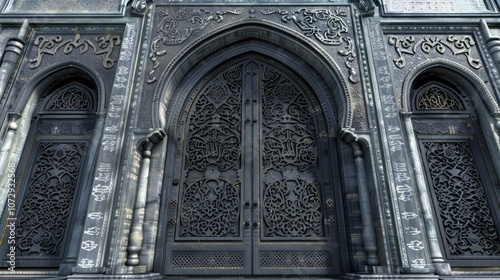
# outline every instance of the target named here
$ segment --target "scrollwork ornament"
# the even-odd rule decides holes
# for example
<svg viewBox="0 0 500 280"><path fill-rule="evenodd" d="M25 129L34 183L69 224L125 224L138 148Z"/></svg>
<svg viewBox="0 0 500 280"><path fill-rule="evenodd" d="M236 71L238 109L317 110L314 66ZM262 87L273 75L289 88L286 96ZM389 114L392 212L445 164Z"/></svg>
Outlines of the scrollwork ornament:
<svg viewBox="0 0 500 280"><path fill-rule="evenodd" d="M186 187L181 205L182 205L180 214L181 220L181 236L188 237L212 237L235 236L239 235L238 227L239 223L240 195L237 187L240 183L232 184L224 180L211 178L200 180Z"/></svg>
<svg viewBox="0 0 500 280"><path fill-rule="evenodd" d="M353 84L360 81L352 63L356 57L354 40L348 36L349 29L345 19L347 16L346 12L338 9L333 12L327 9L312 9L302 8L294 11L268 9L262 10L262 15L268 15L277 14L281 15L281 20L286 23L292 21L303 31L305 36L315 38L325 45L337 46L344 45L344 49L338 50L339 55L346 57L345 64L349 72L349 79Z"/></svg>
<svg viewBox="0 0 500 280"><path fill-rule="evenodd" d="M78 49L81 54L87 53L91 48L94 54L98 56L103 55L103 67L109 69L113 67L117 59L110 59L115 47L121 45L121 40L120 36L116 35L97 36L93 40L87 39L83 39L79 33L76 33L74 38L64 41L61 36L51 36L47 37L43 35L38 36L34 41L34 45L37 49L37 56L34 58L29 60L28 65L31 69L35 69L41 65L44 55L56 55L58 51L62 48L65 55L67 55L73 52L73 50Z"/></svg>
<svg viewBox="0 0 500 280"><path fill-rule="evenodd" d="M59 256L62 252L63 242L74 196L81 166L81 162L87 143L39 143L41 151L34 166L26 196L24 200L18 220L16 231L17 244L16 255L21 256Z"/></svg>
<svg viewBox="0 0 500 280"><path fill-rule="evenodd" d="M265 225L265 236L272 237L313 237L324 236L323 227L320 191L319 190L319 182L315 181L307 181L299 179L285 179L277 181L265 183L265 187L263 199L263 217Z"/></svg>
<svg viewBox="0 0 500 280"><path fill-rule="evenodd" d="M147 79L147 83L152 83L156 81L156 70L159 66L158 57L165 55L168 52L160 46L167 45L180 45L192 36L196 37L200 36L202 31L212 22L221 23L224 19L224 15L229 14L238 15L242 14L242 11L238 9L214 12L203 9L189 9L185 8L183 9L175 10L170 12L166 11L159 12L161 20L157 27L158 36L154 38L151 47L149 57L153 64L153 68L149 73L149 78Z"/></svg>
<svg viewBox="0 0 500 280"><path fill-rule="evenodd" d="M475 69L480 69L482 66L480 59L476 59L471 56L471 51L475 43L472 37L467 35L461 38L454 35L449 35L446 39L435 36L423 36L422 39L418 40L412 35L401 37L390 35L388 38L388 44L394 47L399 57L393 59L395 66L401 69L405 67L407 63L405 55L415 55L420 47L421 52L428 54L434 49L441 55L445 53L448 48L455 56L461 55L465 56L469 65Z"/></svg>
<svg viewBox="0 0 500 280"><path fill-rule="evenodd" d="M432 180L432 186L447 244L445 247L452 256L498 256L500 252L500 241L479 175L479 171L476 167L470 144L466 142L425 142L423 145L429 173Z"/></svg>

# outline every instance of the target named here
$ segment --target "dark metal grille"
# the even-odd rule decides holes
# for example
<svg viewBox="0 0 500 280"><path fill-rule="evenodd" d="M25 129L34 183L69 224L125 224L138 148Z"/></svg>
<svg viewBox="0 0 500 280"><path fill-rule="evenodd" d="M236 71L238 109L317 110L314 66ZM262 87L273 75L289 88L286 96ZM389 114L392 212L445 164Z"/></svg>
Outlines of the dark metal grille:
<svg viewBox="0 0 500 280"><path fill-rule="evenodd" d="M33 167L29 184L18 220L18 225L16 229L17 245L16 255L21 256L60 256L64 237L79 175L83 154L87 143L39 143L39 154Z"/></svg>
<svg viewBox="0 0 500 280"><path fill-rule="evenodd" d="M450 120L440 121L426 120L422 121L414 120L412 122L414 130L418 133L427 134L468 134L472 132L472 124L467 120L460 120L456 121Z"/></svg>
<svg viewBox="0 0 500 280"><path fill-rule="evenodd" d="M50 101L46 103L45 108L46 111L87 111L93 109L93 104L92 99L87 89L83 89L77 83L73 83L68 86L62 88L51 94Z"/></svg>
<svg viewBox="0 0 500 280"><path fill-rule="evenodd" d="M186 147L185 166L186 180L184 184L180 210L180 237L236 237L240 235L239 227L240 223L240 183L238 178L241 167L241 104L241 67L233 67L218 75L212 83L205 87L195 102L191 111Z"/></svg>
<svg viewBox="0 0 500 280"><path fill-rule="evenodd" d="M37 133L44 134L83 134L92 133L94 130L96 122L95 119L85 120L47 120L46 119L38 121Z"/></svg>
<svg viewBox="0 0 500 280"><path fill-rule="evenodd" d="M419 110L464 110L465 108L460 99L450 92L446 90L442 87L436 86L426 88L423 92L420 92L417 96L416 109Z"/></svg>
<svg viewBox="0 0 500 280"><path fill-rule="evenodd" d="M201 268L206 269L215 268L242 268L244 265L244 258L245 254L241 251L233 251L229 252L172 252L172 266L175 268Z"/></svg>
<svg viewBox="0 0 500 280"><path fill-rule="evenodd" d="M300 252L280 251L276 252L268 251L264 251L259 253L259 264L261 268L328 268L332 266L332 258L330 253L325 251L305 252Z"/></svg>
<svg viewBox="0 0 500 280"><path fill-rule="evenodd" d="M497 232L486 198L469 142L423 142L423 147L428 166L436 201L438 206L448 250L451 255L458 256L491 256L500 254L500 242Z"/></svg>

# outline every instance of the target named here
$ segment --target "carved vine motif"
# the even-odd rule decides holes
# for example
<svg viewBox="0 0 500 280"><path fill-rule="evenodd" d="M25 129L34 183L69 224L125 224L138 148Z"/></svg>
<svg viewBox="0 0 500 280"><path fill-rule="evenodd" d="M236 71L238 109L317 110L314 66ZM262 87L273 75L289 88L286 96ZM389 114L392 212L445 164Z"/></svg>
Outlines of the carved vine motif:
<svg viewBox="0 0 500 280"><path fill-rule="evenodd" d="M298 88L285 76L269 68L266 68L262 82L263 90L262 114L264 120L263 125L267 127L263 143L263 166L265 170L272 170L283 171L290 168L296 169L300 171L304 171L308 169L316 162L317 154L317 148L314 131L313 115L311 113L309 103Z"/></svg>
<svg viewBox="0 0 500 280"><path fill-rule="evenodd" d="M283 22L287 23L292 20L303 32L305 36L314 37L324 44L327 45L339 46L344 44L344 49L338 51L339 54L346 57L346 61L345 64L349 72L349 80L353 83L359 82L359 78L352 64L356 57L355 47L353 39L348 36L348 26L346 23L345 18L347 17L346 12L337 9L335 12L325 9L312 9L302 8L297 10L292 11L268 9L262 11L262 15L280 14Z"/></svg>
<svg viewBox="0 0 500 280"><path fill-rule="evenodd" d="M318 181L307 181L299 179L285 179L270 183L266 181L263 199L263 218L265 225L265 236L272 237L312 237L323 236L321 201Z"/></svg>
<svg viewBox="0 0 500 280"><path fill-rule="evenodd" d="M67 223L80 170L83 153L86 147L86 143L39 143L40 152L33 169L26 196L21 209L16 230L17 245L16 256L60 256Z"/></svg>
<svg viewBox="0 0 500 280"><path fill-rule="evenodd" d="M55 55L62 47L65 54L70 54L74 49L78 49L82 55L92 49L93 54L99 56L103 56L103 67L109 69L113 67L117 59L112 59L111 56L114 50L115 46L119 46L121 44L121 40L120 36L116 35L96 36L94 40L86 39L82 39L79 33L76 33L74 39L65 40L60 36L48 36L42 35L35 38L34 45L37 50L37 57L29 60L28 66L32 69L39 67L42 62L44 55Z"/></svg>
<svg viewBox="0 0 500 280"><path fill-rule="evenodd" d="M180 210L180 237L226 237L239 235L240 198L239 187L240 183L236 180L236 175L241 168L241 118L242 70L240 65L229 69L215 77L209 84L204 87L191 108L191 113L188 123L188 133L186 145L186 180L193 183L186 183L186 187L183 191Z"/></svg>
<svg viewBox="0 0 500 280"><path fill-rule="evenodd" d="M186 187L184 194L181 211L181 236L188 237L218 237L239 236L240 195L238 188L229 182L219 179L202 179Z"/></svg>
<svg viewBox="0 0 500 280"><path fill-rule="evenodd" d="M190 121L189 137L187 143L187 154L188 170L196 170L204 173L208 168L214 168L220 171L225 171L239 168L241 148L241 66L234 69L227 71L205 88L194 106Z"/></svg>
<svg viewBox="0 0 500 280"><path fill-rule="evenodd" d="M500 254L500 240L493 220L469 143L459 142L428 142L423 144L434 191L438 205L444 231L448 243L446 247L451 255L468 256L492 256Z"/></svg>
<svg viewBox="0 0 500 280"><path fill-rule="evenodd" d="M464 55L466 58L469 65L475 69L480 69L482 66L480 59L471 58L471 48L476 44L471 36L464 36L463 38L459 38L453 35L449 35L446 39L440 38L437 36L425 36L421 39L417 41L414 36L397 37L392 35L388 37L389 45L394 46L399 57L393 60L396 66L400 69L406 67L406 60L405 55L415 55L419 47L424 53L428 54L434 48L439 54L444 54L447 48L455 55Z"/></svg>
<svg viewBox="0 0 500 280"><path fill-rule="evenodd" d="M84 111L91 110L93 106L91 97L86 92L75 86L71 86L63 89L63 90L57 93L52 93L55 95L54 99L47 103L45 110L50 111L73 110Z"/></svg>
<svg viewBox="0 0 500 280"><path fill-rule="evenodd" d="M201 31L205 29L209 23L214 21L218 23L222 22L224 19L223 15L228 14L240 15L242 11L237 9L224 11L218 11L214 12L203 9L181 9L170 12L162 11L159 16L161 20L156 31L160 34L155 38L154 38L151 45L149 57L153 63L153 69L150 71L147 83L152 83L156 81L156 70L159 66L158 58L166 54L167 52L163 47L163 45L177 45L181 44L191 36L197 37L201 35Z"/></svg>
<svg viewBox="0 0 500 280"><path fill-rule="evenodd" d="M281 73L269 67L265 67L262 80L263 93L262 97L263 137L263 151L262 155L263 167L267 174L278 172L282 173L283 179L264 182L263 207L264 235L270 237L304 237L323 236L323 215L321 207L321 199L318 180L304 178L311 176L315 176L308 171L314 168L317 158L317 149L314 117L311 106L301 90L287 77Z"/></svg>

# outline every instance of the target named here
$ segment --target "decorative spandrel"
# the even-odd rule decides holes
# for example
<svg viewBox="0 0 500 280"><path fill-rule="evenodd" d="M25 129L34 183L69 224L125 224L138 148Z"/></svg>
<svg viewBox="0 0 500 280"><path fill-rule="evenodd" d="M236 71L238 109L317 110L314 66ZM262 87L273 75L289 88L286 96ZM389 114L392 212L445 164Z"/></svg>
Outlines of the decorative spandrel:
<svg viewBox="0 0 500 280"><path fill-rule="evenodd" d="M240 235L240 187L239 176L241 168L241 147L242 143L241 120L242 79L241 66L231 68L221 73L204 87L191 108L187 128L185 158L185 181L181 200L179 237L236 237Z"/></svg>
<svg viewBox="0 0 500 280"><path fill-rule="evenodd" d="M317 152L315 125L312 107L302 91L286 76L275 69L268 67L263 71L262 89L263 146L262 157L264 172L263 210L264 237L298 237L302 238L324 236L322 207L320 187L316 174Z"/></svg>
<svg viewBox="0 0 500 280"><path fill-rule="evenodd" d="M61 256L64 239L80 172L83 155L87 145L83 142L75 143L51 143L41 142L38 147L39 151L30 177L29 186L22 205L18 220L16 231L17 244L16 255L21 256Z"/></svg>
<svg viewBox="0 0 500 280"><path fill-rule="evenodd" d="M426 142L422 143L434 194L438 209L444 236L446 240L445 248L451 256L469 257L474 256L500 256L500 242L488 203L469 142Z"/></svg>

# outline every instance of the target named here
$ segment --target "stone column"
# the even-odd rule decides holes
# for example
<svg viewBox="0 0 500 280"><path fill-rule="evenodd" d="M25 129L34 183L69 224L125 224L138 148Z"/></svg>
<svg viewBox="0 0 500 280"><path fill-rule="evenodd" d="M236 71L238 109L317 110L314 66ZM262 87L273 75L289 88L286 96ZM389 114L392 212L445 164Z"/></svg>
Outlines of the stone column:
<svg viewBox="0 0 500 280"><path fill-rule="evenodd" d="M161 129L150 134L147 138L139 142L139 146L138 148L141 152L142 157L140 167L139 180L137 188L136 201L135 201L132 225L129 238L127 265L132 266L138 266L140 263L139 256L142 246L144 235L143 228L146 204L147 203L146 199L148 190L151 150L155 144L156 144L164 138L165 134ZM139 272L146 272L145 270Z"/></svg>
<svg viewBox="0 0 500 280"><path fill-rule="evenodd" d="M27 19L25 19L16 38L11 38L8 42L5 48L0 68L0 100L2 100L4 93L13 70L25 45L25 38L28 30L29 24Z"/></svg>
<svg viewBox="0 0 500 280"><path fill-rule="evenodd" d="M351 131L343 130L340 136L344 141L346 143L351 145L354 150L354 152L357 178L358 192L360 203L361 217L363 226L362 235L364 249L367 255L367 264L370 266L377 266L379 262L377 254L378 250L376 239L375 231L373 223L372 210L369 191L366 182L366 173L364 160L361 145L357 140L357 136Z"/></svg>

